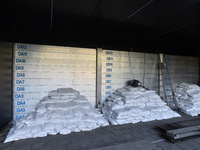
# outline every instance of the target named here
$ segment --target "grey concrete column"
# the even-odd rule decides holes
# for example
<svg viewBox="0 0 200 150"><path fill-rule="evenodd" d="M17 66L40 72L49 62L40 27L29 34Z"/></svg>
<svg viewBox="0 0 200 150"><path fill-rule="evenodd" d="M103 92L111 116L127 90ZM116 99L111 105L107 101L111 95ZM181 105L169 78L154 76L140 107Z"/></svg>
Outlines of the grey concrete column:
<svg viewBox="0 0 200 150"><path fill-rule="evenodd" d="M95 107L98 108L98 107L101 102L101 92L102 76L102 48L97 48L96 51L96 102Z"/></svg>

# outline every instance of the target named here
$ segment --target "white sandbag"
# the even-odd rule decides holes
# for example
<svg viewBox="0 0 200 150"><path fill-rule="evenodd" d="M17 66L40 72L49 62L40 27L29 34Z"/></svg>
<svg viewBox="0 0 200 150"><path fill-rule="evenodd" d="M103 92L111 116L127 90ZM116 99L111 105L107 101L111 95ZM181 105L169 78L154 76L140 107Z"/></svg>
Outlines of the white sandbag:
<svg viewBox="0 0 200 150"><path fill-rule="evenodd" d="M151 93L147 93L143 95L144 97L150 99L159 98L159 97L156 93L152 92Z"/></svg>
<svg viewBox="0 0 200 150"><path fill-rule="evenodd" d="M27 120L31 120L34 119L35 113L36 112L33 112L29 113L25 118L27 119L21 120L23 122Z"/></svg>
<svg viewBox="0 0 200 150"><path fill-rule="evenodd" d="M69 108L73 109L78 107L80 105L78 103L74 102L68 102L67 104ZM81 102L81 104L82 104L82 103Z"/></svg>
<svg viewBox="0 0 200 150"><path fill-rule="evenodd" d="M94 116L83 115L81 118L81 121L89 122L93 122L96 123L97 122Z"/></svg>
<svg viewBox="0 0 200 150"><path fill-rule="evenodd" d="M84 109L88 109L93 108L90 106L92 105L88 103L90 102L85 103L87 102L81 102L83 103L78 103L79 107L83 108Z"/></svg>
<svg viewBox="0 0 200 150"><path fill-rule="evenodd" d="M57 107L55 103L49 103L45 104L46 109L49 110L56 110L57 108Z"/></svg>
<svg viewBox="0 0 200 150"><path fill-rule="evenodd" d="M107 101L113 101L111 102L121 101L121 96L115 95L116 94L112 94L108 96Z"/></svg>
<svg viewBox="0 0 200 150"><path fill-rule="evenodd" d="M108 117L108 121L113 125L118 125L118 122L114 119L110 117Z"/></svg>
<svg viewBox="0 0 200 150"><path fill-rule="evenodd" d="M57 90L53 90L49 92L48 96L58 95L57 94Z"/></svg>
<svg viewBox="0 0 200 150"><path fill-rule="evenodd" d="M48 111L44 113L36 113L35 115L35 119L33 123L33 124L37 125L35 124L42 124L46 121L44 120L48 120L50 118L51 114L51 113L52 112Z"/></svg>
<svg viewBox="0 0 200 150"><path fill-rule="evenodd" d="M43 97L44 98L40 101L42 102L45 101L49 101L50 99L50 97L48 96L47 96Z"/></svg>
<svg viewBox="0 0 200 150"><path fill-rule="evenodd" d="M140 122L140 120L133 119L129 122L133 124Z"/></svg>
<svg viewBox="0 0 200 150"><path fill-rule="evenodd" d="M47 123L44 125L44 129L47 133L51 131L52 130L54 130L55 126L54 127L54 123Z"/></svg>
<svg viewBox="0 0 200 150"><path fill-rule="evenodd" d="M71 88L59 88L58 90L57 88L57 93L61 95L80 95L80 92L77 91Z"/></svg>
<svg viewBox="0 0 200 150"><path fill-rule="evenodd" d="M175 90L177 93L177 91L181 93L182 95L178 97L178 102L177 100L178 106L182 112L183 112L189 115L194 116L196 115L196 113L200 107L200 87L194 84L184 83L180 83L182 84L179 84Z"/></svg>
<svg viewBox="0 0 200 150"><path fill-rule="evenodd" d="M99 126L95 123L97 122L88 122L87 124L87 128L92 129L94 129L98 127Z"/></svg>
<svg viewBox="0 0 200 150"><path fill-rule="evenodd" d="M77 127L76 127L72 129L72 132L80 132L81 130Z"/></svg>
<svg viewBox="0 0 200 150"><path fill-rule="evenodd" d="M49 100L45 100L39 101L43 104L52 103L55 103L59 101L56 99L50 99Z"/></svg>
<svg viewBox="0 0 200 150"><path fill-rule="evenodd" d="M36 106L35 111L38 113L43 113L47 111L46 108L45 104L40 103Z"/></svg>
<svg viewBox="0 0 200 150"><path fill-rule="evenodd" d="M55 123L62 124L63 124L67 121L63 118L50 118L52 119L48 119L46 122L46 124L50 123L51 124Z"/></svg>
<svg viewBox="0 0 200 150"><path fill-rule="evenodd" d="M41 131L42 131L42 126L40 125L36 125L38 126L32 126L30 130L30 132L34 133L35 134Z"/></svg>
<svg viewBox="0 0 200 150"><path fill-rule="evenodd" d="M130 94L124 94L120 96L124 99L132 99L132 95ZM138 94L137 93L137 95L138 95Z"/></svg>
<svg viewBox="0 0 200 150"><path fill-rule="evenodd" d="M183 102L185 101L188 101L192 103L197 102L199 102L200 101L200 97L192 98L193 97L188 97L188 98L183 101L183 100L180 99L180 102L184 101Z"/></svg>
<svg viewBox="0 0 200 150"><path fill-rule="evenodd" d="M148 101L148 99L147 99L143 96L138 97L136 100L138 101L136 102L141 102L142 103L143 102L144 103Z"/></svg>
<svg viewBox="0 0 200 150"><path fill-rule="evenodd" d="M94 108L91 105L88 101L84 96L80 96L78 92L70 88L65 88L63 89L59 89L56 91L52 91L49 93L49 97L45 97L40 101L35 109L29 114L27 116L16 121L10 131L5 141L3 142L8 142L10 141L29 138L42 137L48 134L54 135L59 133L62 134L67 134L73 132L85 131L89 131L98 127L108 125L108 121L106 121L98 111ZM85 121L85 127L83 125ZM89 115L86 115L86 111L87 113ZM96 120L97 117L99 121ZM61 97L61 99L58 98Z"/></svg>
<svg viewBox="0 0 200 150"><path fill-rule="evenodd" d="M106 103L105 101L103 106L102 111L106 118L113 124L114 124L135 123L139 121L147 121L164 119L163 115L155 115L160 113L163 111L171 111L167 105L166 107L166 103L162 101L160 97L154 92L156 91L147 90L142 87L134 87L128 86L126 87L117 89L113 94L122 97L122 99L124 103L124 105L120 105L123 103L116 103L116 101L111 95L109 99L107 99ZM181 115L177 115L177 113L172 111L172 115L170 115L171 118L175 116L176 117ZM169 118L169 116L166 117Z"/></svg>
<svg viewBox="0 0 200 150"><path fill-rule="evenodd" d="M184 83L181 83L177 86L182 87L187 87L191 89L199 89L199 86L195 85L196 84L191 84L183 82Z"/></svg>
<svg viewBox="0 0 200 150"><path fill-rule="evenodd" d="M135 99L134 99L130 97L128 98L123 98L124 103L126 104L130 104L135 102L137 100Z"/></svg>
<svg viewBox="0 0 200 150"><path fill-rule="evenodd" d="M125 107L123 105L119 105L114 102L110 101L109 101L105 104L112 110L119 109Z"/></svg>
<svg viewBox="0 0 200 150"><path fill-rule="evenodd" d="M188 95L185 94L184 96L183 94L178 98L184 100L185 100L189 98Z"/></svg>
<svg viewBox="0 0 200 150"><path fill-rule="evenodd" d="M61 95L60 98L62 100L71 101L76 98L78 98L78 95Z"/></svg>
<svg viewBox="0 0 200 150"><path fill-rule="evenodd" d="M124 102L121 100L116 100L115 103L119 105L124 105Z"/></svg>
<svg viewBox="0 0 200 150"><path fill-rule="evenodd" d="M198 116L200 114L200 110L191 110L193 111L188 111L188 114L192 116Z"/></svg>
<svg viewBox="0 0 200 150"><path fill-rule="evenodd" d="M66 122L69 123L75 123L80 121L82 117L83 116L74 116L70 118L66 118Z"/></svg>
<svg viewBox="0 0 200 150"><path fill-rule="evenodd" d="M61 111L66 110L70 109L68 108L70 107L70 108L74 108L76 106L72 107L71 107L72 106L68 104L70 103L71 104L70 102L65 103L63 102L59 102L55 103L57 109Z"/></svg>
<svg viewBox="0 0 200 150"><path fill-rule="evenodd" d="M75 98L77 98L77 96L63 95L61 95L60 98L60 100L64 102L65 101L71 101Z"/></svg>
<svg viewBox="0 0 200 150"><path fill-rule="evenodd" d="M129 123L131 122L129 122L125 119L119 119L121 118L114 120L120 125Z"/></svg>
<svg viewBox="0 0 200 150"><path fill-rule="evenodd" d="M126 116L131 112L127 109L125 108L122 108L114 110L114 113L118 116Z"/></svg>
<svg viewBox="0 0 200 150"><path fill-rule="evenodd" d="M49 135L55 135L59 133L54 129L48 132Z"/></svg>
<svg viewBox="0 0 200 150"><path fill-rule="evenodd" d="M134 113L138 113L137 114L141 112L141 108L140 107L136 107L132 106L131 107L127 107L127 109L128 109L132 112L130 114Z"/></svg>
<svg viewBox="0 0 200 150"><path fill-rule="evenodd" d="M147 108L152 112L157 112L168 111L169 109L169 107L167 106L154 106Z"/></svg>
<svg viewBox="0 0 200 150"><path fill-rule="evenodd" d="M47 132L45 131L41 131L37 132L34 136L35 138L38 137L43 137L47 136ZM33 137L31 136L27 137L29 136L27 136L23 139L29 138Z"/></svg>
<svg viewBox="0 0 200 150"><path fill-rule="evenodd" d="M146 108L141 108L140 115L143 116L148 116L151 112L148 108L144 107Z"/></svg>
<svg viewBox="0 0 200 150"><path fill-rule="evenodd" d="M58 118L61 116L61 111L59 110L55 110L51 111L51 116L49 117L53 118L51 119Z"/></svg>
<svg viewBox="0 0 200 150"><path fill-rule="evenodd" d="M103 126L108 126L110 124L102 117L98 117L100 116L96 117L97 123L98 125Z"/></svg>
<svg viewBox="0 0 200 150"><path fill-rule="evenodd" d="M70 130L71 130L77 126L75 125L77 124L68 122L67 124L66 122L66 128Z"/></svg>
<svg viewBox="0 0 200 150"><path fill-rule="evenodd" d="M97 117L102 115L99 113L100 112L94 109L90 109L86 111L85 110L85 114L89 116L92 116Z"/></svg>
<svg viewBox="0 0 200 150"><path fill-rule="evenodd" d="M77 123L77 127L81 130L84 128L87 128L87 123L88 122L82 121Z"/></svg>
<svg viewBox="0 0 200 150"><path fill-rule="evenodd" d="M151 121L156 119L154 118L158 119L155 117L153 118L147 117L144 118L143 119L142 117L141 122L146 122Z"/></svg>
<svg viewBox="0 0 200 150"><path fill-rule="evenodd" d="M72 118L73 117L73 113L72 109L67 109L69 110L62 110L60 114L61 116L59 117L67 119L69 118Z"/></svg>
<svg viewBox="0 0 200 150"><path fill-rule="evenodd" d="M52 95L51 97L50 95L50 99L60 100L58 99L60 99L60 95Z"/></svg>
<svg viewBox="0 0 200 150"><path fill-rule="evenodd" d="M131 96L132 99L136 99L140 97L142 95L140 94L133 93Z"/></svg>
<svg viewBox="0 0 200 150"><path fill-rule="evenodd" d="M167 119L177 116L172 113L164 113L166 114L162 114L162 118ZM178 118L180 115L177 115Z"/></svg>
<svg viewBox="0 0 200 150"><path fill-rule="evenodd" d="M89 128L82 128L82 131L91 131L93 129Z"/></svg>
<svg viewBox="0 0 200 150"><path fill-rule="evenodd" d="M82 103L88 103L88 101L84 96L80 95L78 98L74 98L73 101L73 102Z"/></svg>
<svg viewBox="0 0 200 150"><path fill-rule="evenodd" d="M158 106L157 103L150 101L149 101L145 103L147 107L150 106Z"/></svg>
<svg viewBox="0 0 200 150"><path fill-rule="evenodd" d="M66 135L67 134L71 133L71 130L67 129L68 128L64 128L60 130L60 134Z"/></svg>
<svg viewBox="0 0 200 150"><path fill-rule="evenodd" d="M155 93L156 95L156 91L150 90L146 90L145 89L144 94L153 93Z"/></svg>
<svg viewBox="0 0 200 150"><path fill-rule="evenodd" d="M187 90L186 93L190 96L194 98L199 97L200 95L200 89L196 90L197 89L189 89L191 90Z"/></svg>
<svg viewBox="0 0 200 150"><path fill-rule="evenodd" d="M74 117L75 116L80 116L85 115L85 111L81 108L77 108L79 109L76 108L74 109L72 109Z"/></svg>
<svg viewBox="0 0 200 150"><path fill-rule="evenodd" d="M105 103L102 108L102 112L106 118L107 117L111 115L110 114L112 111L107 108L109 107L106 107Z"/></svg>

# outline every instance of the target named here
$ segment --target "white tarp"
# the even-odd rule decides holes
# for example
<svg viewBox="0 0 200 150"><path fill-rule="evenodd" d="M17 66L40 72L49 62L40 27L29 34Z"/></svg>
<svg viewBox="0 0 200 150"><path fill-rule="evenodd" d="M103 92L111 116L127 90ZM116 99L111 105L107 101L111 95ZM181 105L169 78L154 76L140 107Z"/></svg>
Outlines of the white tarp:
<svg viewBox="0 0 200 150"><path fill-rule="evenodd" d="M180 115L169 108L154 91L144 89L143 87L137 87L125 86L127 87L117 89L112 95L108 97L107 101L104 102L103 105L102 111L104 115L110 123L115 125L117 124L136 123L141 121L144 122L148 121L157 120L167 119L175 117L180 117Z"/></svg>
<svg viewBox="0 0 200 150"><path fill-rule="evenodd" d="M34 111L30 113L24 118L22 118L16 121L8 134L4 143L16 140L30 138L43 137L49 134L54 135L59 133L62 134L68 134L72 132L87 131L97 128L101 126L106 126L110 124L103 118L99 111L92 107L91 105L85 97L80 95L80 93L70 88L60 88L60 89L49 92L49 95L45 97L39 102Z"/></svg>
<svg viewBox="0 0 200 150"><path fill-rule="evenodd" d="M194 84L185 83L183 82L178 85L175 90L174 89L175 94L179 109L183 112L189 115L194 116L198 116L196 115L200 114L200 87Z"/></svg>

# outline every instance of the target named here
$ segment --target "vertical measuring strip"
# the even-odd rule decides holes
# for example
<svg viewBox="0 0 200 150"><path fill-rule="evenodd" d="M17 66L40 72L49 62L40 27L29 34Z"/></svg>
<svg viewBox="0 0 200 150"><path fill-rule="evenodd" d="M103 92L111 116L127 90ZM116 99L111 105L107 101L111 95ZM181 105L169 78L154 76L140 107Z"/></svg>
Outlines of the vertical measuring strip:
<svg viewBox="0 0 200 150"><path fill-rule="evenodd" d="M25 85L26 79L25 81L26 73L24 72L25 68L24 64L25 65L27 61L26 58L28 55L27 49L27 45L21 44L17 44L14 48L14 72L14 79L17 79L13 81L14 83L14 87L12 88L16 88L16 91L13 96L14 107L13 109L15 116L13 116L16 120L25 116L26 110L26 102L24 93L26 89L25 88L24 83Z"/></svg>
<svg viewBox="0 0 200 150"><path fill-rule="evenodd" d="M106 77L105 84L105 101L110 94L111 96L112 90L111 92L112 88L112 84L111 86L112 81L112 77L113 65L113 51L106 51L106 70L105 79Z"/></svg>

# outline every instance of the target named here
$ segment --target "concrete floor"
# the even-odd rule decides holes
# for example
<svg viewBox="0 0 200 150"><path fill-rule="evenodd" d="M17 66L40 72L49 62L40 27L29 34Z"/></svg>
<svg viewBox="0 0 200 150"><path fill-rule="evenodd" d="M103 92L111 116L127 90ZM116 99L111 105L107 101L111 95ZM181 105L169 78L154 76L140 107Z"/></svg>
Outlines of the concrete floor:
<svg viewBox="0 0 200 150"><path fill-rule="evenodd" d="M193 137L183 141L174 144L167 140L162 136L158 126L163 124L175 122L197 118L200 116L192 117L179 112L183 116L181 117L175 118L157 121L146 122L142 122L134 124L115 125L110 125L106 127L103 127L90 131L71 133L67 135L53 135L55 136L50 135L46 137L40 138L21 140L7 143L3 143L7 133L11 127L11 125L7 125L0 133L0 149L3 150L84 150L88 149L99 150L122 150L120 149L127 150L125 149L134 150L162 150L160 149L169 150L200 150L200 136Z"/></svg>

